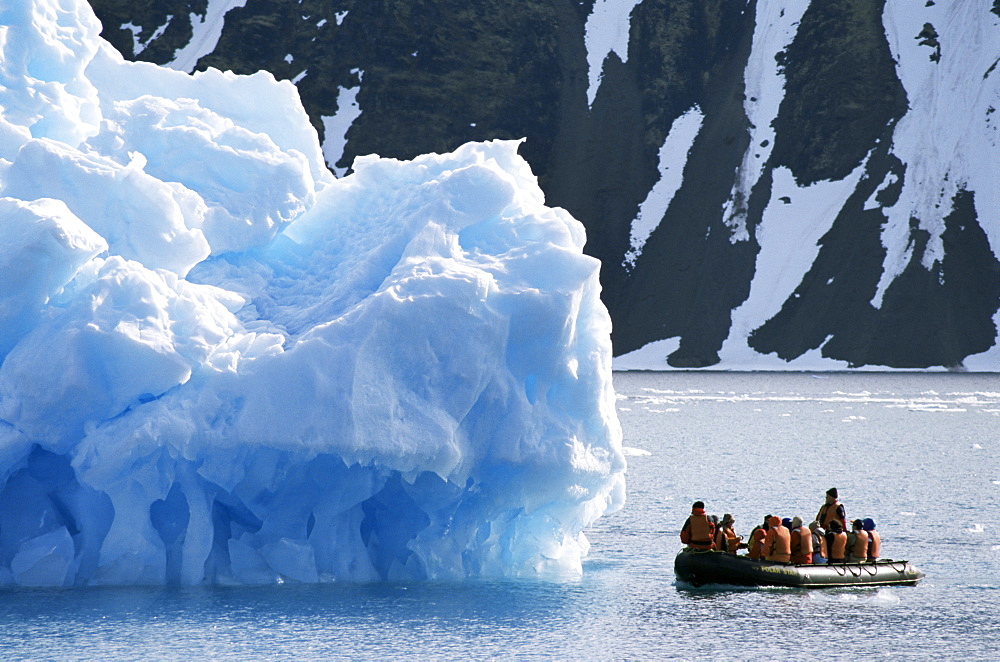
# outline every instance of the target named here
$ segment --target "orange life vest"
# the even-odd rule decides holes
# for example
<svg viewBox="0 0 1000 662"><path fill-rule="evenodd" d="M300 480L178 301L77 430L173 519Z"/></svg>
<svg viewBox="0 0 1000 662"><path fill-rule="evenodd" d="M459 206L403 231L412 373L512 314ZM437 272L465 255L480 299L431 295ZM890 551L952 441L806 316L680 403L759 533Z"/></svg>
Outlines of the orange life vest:
<svg viewBox="0 0 1000 662"><path fill-rule="evenodd" d="M750 536L749 553L749 557L753 559L762 559L764 552L764 541L767 533L763 527L759 527L754 529Z"/></svg>
<svg viewBox="0 0 1000 662"><path fill-rule="evenodd" d="M835 561L840 562L844 562L846 554L847 536L845 532L841 531L841 532L833 534L832 544L829 544L830 549L828 558L831 562Z"/></svg>
<svg viewBox="0 0 1000 662"><path fill-rule="evenodd" d="M686 521L680 534L681 541L692 548L708 550L714 548L714 537L715 529L714 525L708 518L700 508L700 513L693 512Z"/></svg>
<svg viewBox="0 0 1000 662"><path fill-rule="evenodd" d="M715 546L716 549L732 554L736 554L739 543L738 538L735 532L732 528L725 528L721 527L716 531Z"/></svg>
<svg viewBox="0 0 1000 662"><path fill-rule="evenodd" d="M869 536L869 541L867 555L868 560L873 561L879 559L880 549L880 535L877 530L873 529L867 532Z"/></svg>
<svg viewBox="0 0 1000 662"><path fill-rule="evenodd" d="M813 549L812 542L812 533L808 528L803 525L796 528L791 531L791 562L807 564L812 562L812 553Z"/></svg>
<svg viewBox="0 0 1000 662"><path fill-rule="evenodd" d="M835 519L840 521L842 526L846 532L847 527L846 522L846 517L842 518L838 515L838 509L842 504L835 500L833 504L824 504L821 508L816 518L820 525L823 529L829 531L829 523Z"/></svg>
<svg viewBox="0 0 1000 662"><path fill-rule="evenodd" d="M764 541L765 559L769 561L786 562L790 562L791 550L791 536L787 528L779 524L780 525L772 525L768 531Z"/></svg>
<svg viewBox="0 0 1000 662"><path fill-rule="evenodd" d="M851 555L853 558L862 560L867 559L868 545L868 536L866 532L862 530L857 530L852 532L855 536L853 547L851 551Z"/></svg>

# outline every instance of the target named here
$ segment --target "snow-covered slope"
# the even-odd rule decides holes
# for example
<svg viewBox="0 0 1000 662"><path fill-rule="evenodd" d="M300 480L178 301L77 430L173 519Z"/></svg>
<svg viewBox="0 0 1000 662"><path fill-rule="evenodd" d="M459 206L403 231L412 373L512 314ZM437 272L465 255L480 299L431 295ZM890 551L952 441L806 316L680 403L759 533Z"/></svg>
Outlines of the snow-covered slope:
<svg viewBox="0 0 1000 662"><path fill-rule="evenodd" d="M330 127L325 153L339 174L347 171L354 156L371 152L398 157L448 150L470 139L527 138L520 150L537 174L548 203L566 208L588 228L587 253L602 259L603 298L613 316L616 366L636 368L703 367L750 369L934 368L1000 370L996 345L1000 292L997 115L1000 99L1000 2L760 0L713 4L697 0L528 0L492 5L442 0L426 6L398 0L375 4L356 1L213 0L191 13L185 0L141 0L126 7L110 0L92 0L108 36L126 55L182 67L209 65L248 72L263 68L296 82L315 127ZM225 19L214 50L194 65L189 57L197 25L218 23Z"/></svg>

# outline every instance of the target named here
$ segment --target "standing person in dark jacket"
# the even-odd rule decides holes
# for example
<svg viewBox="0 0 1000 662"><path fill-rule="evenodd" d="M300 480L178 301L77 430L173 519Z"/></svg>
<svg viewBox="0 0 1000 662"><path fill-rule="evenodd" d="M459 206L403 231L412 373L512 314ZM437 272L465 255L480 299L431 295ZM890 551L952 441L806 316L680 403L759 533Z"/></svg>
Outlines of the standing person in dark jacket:
<svg viewBox="0 0 1000 662"><path fill-rule="evenodd" d="M828 531L830 530L830 521L837 520L840 522L842 530L846 532L847 528L846 513L844 506L838 500L838 491L835 487L827 490L825 503L820 509L815 520L819 522L820 527Z"/></svg>

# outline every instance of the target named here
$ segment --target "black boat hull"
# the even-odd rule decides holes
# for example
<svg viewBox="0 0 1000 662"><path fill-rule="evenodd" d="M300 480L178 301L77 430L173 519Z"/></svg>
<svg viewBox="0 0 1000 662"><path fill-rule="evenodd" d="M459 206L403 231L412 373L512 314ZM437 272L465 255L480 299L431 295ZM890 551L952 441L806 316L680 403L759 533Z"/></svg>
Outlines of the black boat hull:
<svg viewBox="0 0 1000 662"><path fill-rule="evenodd" d="M858 586L914 585L925 575L907 561L882 560L872 563L802 564L787 564L753 560L746 556L737 556L716 551L704 551L682 550L675 559L675 573L678 579L694 586L713 584L748 586L783 586L811 588Z"/></svg>

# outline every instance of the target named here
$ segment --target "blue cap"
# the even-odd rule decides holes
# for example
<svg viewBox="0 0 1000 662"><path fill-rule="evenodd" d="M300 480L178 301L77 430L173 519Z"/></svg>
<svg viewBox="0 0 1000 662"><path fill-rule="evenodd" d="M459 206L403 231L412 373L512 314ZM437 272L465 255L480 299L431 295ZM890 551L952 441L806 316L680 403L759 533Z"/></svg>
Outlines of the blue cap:
<svg viewBox="0 0 1000 662"><path fill-rule="evenodd" d="M790 527L792 521L791 518L782 518L781 524L782 522L782 526L789 527Z"/></svg>
<svg viewBox="0 0 1000 662"><path fill-rule="evenodd" d="M870 518L865 518L863 521L863 530L874 530L876 527L874 520Z"/></svg>

